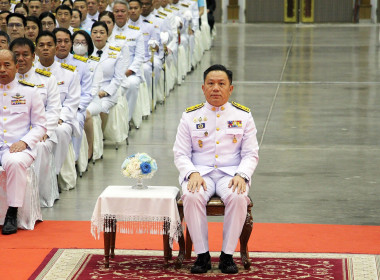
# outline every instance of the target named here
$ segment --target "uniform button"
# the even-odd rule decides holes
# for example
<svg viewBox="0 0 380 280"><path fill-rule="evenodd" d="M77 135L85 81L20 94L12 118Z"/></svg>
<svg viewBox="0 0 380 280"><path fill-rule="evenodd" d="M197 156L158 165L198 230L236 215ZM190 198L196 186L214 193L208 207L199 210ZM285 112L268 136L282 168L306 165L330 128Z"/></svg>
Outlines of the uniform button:
<svg viewBox="0 0 380 280"><path fill-rule="evenodd" d="M221 109L223 111L226 109L222 106Z"/></svg>
<svg viewBox="0 0 380 280"><path fill-rule="evenodd" d="M4 121L8 120L6 119L8 118L4 118Z"/></svg>
<svg viewBox="0 0 380 280"><path fill-rule="evenodd" d="M7 93L2 94L5 96L7 96Z"/></svg>
<svg viewBox="0 0 380 280"><path fill-rule="evenodd" d="M217 131L221 130L219 129L221 128L216 128Z"/></svg>
<svg viewBox="0 0 380 280"><path fill-rule="evenodd" d="M215 155L215 158L218 158L218 155Z"/></svg>
<svg viewBox="0 0 380 280"><path fill-rule="evenodd" d="M7 89L11 88L9 87L11 86L7 85Z"/></svg>
<svg viewBox="0 0 380 280"><path fill-rule="evenodd" d="M6 139L5 141L4 139L4 143L7 143Z"/></svg>
<svg viewBox="0 0 380 280"><path fill-rule="evenodd" d="M213 106L212 111L215 111L217 109L214 107Z"/></svg>
<svg viewBox="0 0 380 280"><path fill-rule="evenodd" d="M217 114L218 119L220 116L220 114Z"/></svg>
<svg viewBox="0 0 380 280"><path fill-rule="evenodd" d="M217 165L214 165L214 168L217 168Z"/></svg>
<svg viewBox="0 0 380 280"><path fill-rule="evenodd" d="M219 144L219 141L216 141L216 144Z"/></svg>
<svg viewBox="0 0 380 280"><path fill-rule="evenodd" d="M6 131L8 130L4 129L4 133L8 132Z"/></svg>
<svg viewBox="0 0 380 280"><path fill-rule="evenodd" d="M7 107L5 106L2 108L7 109Z"/></svg>
<svg viewBox="0 0 380 280"><path fill-rule="evenodd" d="M3 86L3 85L1 85L0 87L2 90Z"/></svg>
<svg viewBox="0 0 380 280"><path fill-rule="evenodd" d="M25 76L26 77L28 77L27 73Z"/></svg>
<svg viewBox="0 0 380 280"><path fill-rule="evenodd" d="M20 80L22 77L22 75L19 75Z"/></svg>

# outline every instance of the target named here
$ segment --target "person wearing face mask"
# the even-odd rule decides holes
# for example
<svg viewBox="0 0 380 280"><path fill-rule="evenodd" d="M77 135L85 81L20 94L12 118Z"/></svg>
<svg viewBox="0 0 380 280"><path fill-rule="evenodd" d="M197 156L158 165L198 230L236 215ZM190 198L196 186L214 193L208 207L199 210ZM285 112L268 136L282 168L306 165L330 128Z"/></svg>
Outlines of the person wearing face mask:
<svg viewBox="0 0 380 280"><path fill-rule="evenodd" d="M57 42L57 49L55 59L58 62L67 64L75 67L79 74L80 83L81 91L80 102L78 110L76 115L80 126L80 137L73 137L72 141L75 153L75 161L77 161L79 157L80 148L83 134L84 123L86 118L86 110L93 98L91 92L91 86L92 82L90 73L87 62L88 58L81 56L76 54L74 55L70 53L73 45L71 34L67 29L63 28L57 28L52 32L56 36Z"/></svg>
<svg viewBox="0 0 380 280"><path fill-rule="evenodd" d="M40 203L40 207L52 207L55 200L59 198L57 179L55 173L55 169L53 151L54 146L57 145L58 141L55 131L57 127L61 109L60 94L58 90L57 81L55 77L49 72L33 66L35 55L35 47L33 42L26 38L17 38L10 44L10 49L16 56L19 67L16 77L21 80L37 85L37 90L44 104L47 122L46 124L47 132L37 144L36 147L37 155L34 164L37 177L37 184L39 189Z"/></svg>

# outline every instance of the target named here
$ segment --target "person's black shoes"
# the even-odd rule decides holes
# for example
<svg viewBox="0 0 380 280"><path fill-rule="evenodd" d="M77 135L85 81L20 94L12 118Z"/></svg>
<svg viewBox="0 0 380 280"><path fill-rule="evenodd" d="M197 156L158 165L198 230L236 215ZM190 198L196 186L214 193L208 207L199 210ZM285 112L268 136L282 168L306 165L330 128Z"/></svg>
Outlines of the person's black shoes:
<svg viewBox="0 0 380 280"><path fill-rule="evenodd" d="M207 271L211 269L211 257L208 251L207 253L198 254L197 258L194 264L191 268L191 273L196 274L206 273Z"/></svg>
<svg viewBox="0 0 380 280"><path fill-rule="evenodd" d="M236 265L233 260L232 255L228 254L226 254L222 251L220 256L219 265L219 269L220 269L222 273L229 274L234 274L238 273L238 269Z"/></svg>
<svg viewBox="0 0 380 280"><path fill-rule="evenodd" d="M6 215L2 230L2 234L4 235L8 235L13 234L17 232L17 208L15 207L9 207L7 212Z"/></svg>

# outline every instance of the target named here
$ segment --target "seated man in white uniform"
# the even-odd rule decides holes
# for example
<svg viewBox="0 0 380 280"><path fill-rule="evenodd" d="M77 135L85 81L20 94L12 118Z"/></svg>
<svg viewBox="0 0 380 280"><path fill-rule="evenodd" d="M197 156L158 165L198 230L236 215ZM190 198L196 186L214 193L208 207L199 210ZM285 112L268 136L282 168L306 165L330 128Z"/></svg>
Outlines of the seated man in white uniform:
<svg viewBox="0 0 380 280"><path fill-rule="evenodd" d="M80 10L81 14L82 12L81 23L81 27L88 32L91 30L92 25L94 22L94 21L87 17L88 9L86 0L76 0L73 5L73 8L76 9Z"/></svg>
<svg viewBox="0 0 380 280"><path fill-rule="evenodd" d="M46 126L47 130L46 134L39 141L36 146L37 156L34 164L37 177L37 183L39 187L41 207L52 207L55 199L59 198L57 183L57 179L55 173L55 167L52 163L53 156L52 155L54 147L57 143L57 138L55 132L57 127L60 114L62 108L56 78L49 72L33 67L33 63L35 58L35 47L33 42L26 38L17 38L10 44L10 50L14 52L17 58L19 66L17 78L34 84L43 101L45 108L47 122ZM54 185L56 189L52 191Z"/></svg>
<svg viewBox="0 0 380 280"><path fill-rule="evenodd" d="M249 109L234 102L228 102L233 89L232 80L232 72L221 65L213 65L204 72L204 82L202 88L207 102L190 107L183 114L179 125L173 150L175 164L180 173L179 178L183 193L184 215L194 246L194 250L198 256L196 261L191 268L191 273L206 273L211 267L208 240L208 228L206 210L206 204L213 195L218 195L224 203L225 209L222 252L220 256L219 267L223 273L237 273L238 269L232 257L237 245L247 214L247 206L250 202L248 196L251 177L258 163L258 143L256 137L257 130Z"/></svg>
<svg viewBox="0 0 380 280"><path fill-rule="evenodd" d="M2 230L2 234L7 235L17 233L17 214L18 208L23 206L24 199L27 180L27 169L32 163L36 155L34 149L37 144L46 132L46 122L44 106L35 86L24 81L17 81L15 78L18 68L16 57L10 50L0 50L0 81L1 101L0 112L3 119L0 123L1 132L0 135L0 162L6 172L7 178L6 187L8 208Z"/></svg>
<svg viewBox="0 0 380 280"><path fill-rule="evenodd" d="M42 31L36 39L36 52L39 58L39 62L37 62L36 67L52 73L56 78L61 101L62 108L56 131L56 133L58 140L58 145L55 145L54 154L56 170L56 174L58 175L65 160L67 155L72 136L80 136L80 128L76 116L80 102L81 89L79 75L74 66L63 63L55 62L56 46L56 37L50 31ZM70 168L73 172L62 178L69 186L69 188L75 188L76 180L75 161L70 162Z"/></svg>
<svg viewBox="0 0 380 280"><path fill-rule="evenodd" d="M116 24L109 39L110 45L123 48L126 47L129 49L129 64L125 74L126 78L123 79L122 85L121 85L126 92L126 96L129 110L129 119L131 121L136 104L141 80L141 67L144 60L144 43L142 34L139 28L128 24L128 4L123 0L114 0L113 11L115 18Z"/></svg>

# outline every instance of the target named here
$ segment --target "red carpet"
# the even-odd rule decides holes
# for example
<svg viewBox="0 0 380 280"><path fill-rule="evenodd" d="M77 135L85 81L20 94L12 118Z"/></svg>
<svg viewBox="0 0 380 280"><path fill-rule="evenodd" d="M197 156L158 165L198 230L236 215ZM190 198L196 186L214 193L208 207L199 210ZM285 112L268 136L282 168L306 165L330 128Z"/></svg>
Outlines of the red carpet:
<svg viewBox="0 0 380 280"><path fill-rule="evenodd" d="M249 244L249 250L259 252L318 252L371 254L380 254L380 226L357 226L335 225L291 224L254 224L252 235ZM53 248L103 248L103 240L95 240L90 233L90 221L45 221L36 225L33 231L20 230L17 234L9 236L0 236L0 275L7 275L7 280L23 280L28 278ZM162 250L162 237L151 235L133 235L117 234L116 248L123 249ZM222 240L222 223L209 223L209 234L214 237L210 240L210 251L220 251ZM175 243L174 250L178 248Z"/></svg>
<svg viewBox="0 0 380 280"><path fill-rule="evenodd" d="M323 258L319 257L307 258L276 257L278 258L258 257L251 258L252 264L250 270L245 270L242 265L240 259L236 258L236 263L239 268L239 273L235 275L230 275L222 274L218 268L218 257L212 257L212 269L207 274L197 275L190 274L189 270L194 260L185 261L181 269L175 269L173 265L164 269L162 257L158 256L148 256L117 255L110 262L110 268L105 268L103 263L104 259L103 255L87 253L80 253L81 257L73 264L71 260L75 258L75 255L69 256L63 253L64 249L57 252L54 248L44 262L29 280L41 279L46 275L51 275L54 273L61 276L65 279L93 279L102 280L125 279L158 279L162 280L177 279L252 279L279 280L293 280L302 279L325 280L329 279L340 280L347 280L352 279L351 274L352 269L350 260L345 258ZM72 264L69 266L65 260L69 259Z"/></svg>

